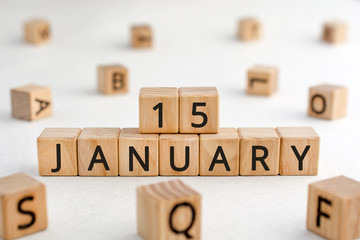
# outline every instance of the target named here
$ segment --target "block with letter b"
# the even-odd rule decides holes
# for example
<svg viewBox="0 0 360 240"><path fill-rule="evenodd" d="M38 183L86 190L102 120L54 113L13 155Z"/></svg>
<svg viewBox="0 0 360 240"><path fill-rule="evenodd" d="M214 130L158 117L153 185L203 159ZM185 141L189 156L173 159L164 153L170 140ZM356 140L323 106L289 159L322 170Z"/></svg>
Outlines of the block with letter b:
<svg viewBox="0 0 360 240"><path fill-rule="evenodd" d="M37 44L47 42L50 38L50 25L47 21L39 19L34 19L27 21L24 25L24 35L25 39L27 42Z"/></svg>
<svg viewBox="0 0 360 240"><path fill-rule="evenodd" d="M250 41L257 40L261 38L262 30L262 26L260 21L254 18L247 18L239 21L238 28L238 38L244 41Z"/></svg>
<svg viewBox="0 0 360 240"><path fill-rule="evenodd" d="M106 65L102 66L98 66L98 91L104 94L111 94L126 93L128 90L128 70L124 66L118 65Z"/></svg>
<svg viewBox="0 0 360 240"><path fill-rule="evenodd" d="M132 47L135 48L148 48L152 46L153 37L152 36L152 31L150 27L151 26L143 25L136 25L131 28L131 39Z"/></svg>
<svg viewBox="0 0 360 240"><path fill-rule="evenodd" d="M277 68L268 66L254 66L248 70L247 77L247 93L256 95L269 96L273 94L277 91L278 79L278 72Z"/></svg>

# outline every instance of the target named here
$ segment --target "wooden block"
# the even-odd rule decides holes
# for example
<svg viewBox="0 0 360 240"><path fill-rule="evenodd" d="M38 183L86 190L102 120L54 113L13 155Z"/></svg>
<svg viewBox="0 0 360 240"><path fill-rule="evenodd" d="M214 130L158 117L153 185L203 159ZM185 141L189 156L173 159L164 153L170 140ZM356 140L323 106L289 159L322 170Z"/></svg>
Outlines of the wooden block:
<svg viewBox="0 0 360 240"><path fill-rule="evenodd" d="M26 22L25 21L24 28L24 36L26 41L30 43L37 44L43 43L49 41L50 37L50 25L47 21L39 19L33 19Z"/></svg>
<svg viewBox="0 0 360 240"><path fill-rule="evenodd" d="M138 128L123 128L120 134L119 141L119 166L120 176L155 176L159 175L159 134L141 134Z"/></svg>
<svg viewBox="0 0 360 240"><path fill-rule="evenodd" d="M137 188L137 224L138 234L146 240L183 240L192 239L197 240L201 239L201 195L179 180L178 180L144 186Z"/></svg>
<svg viewBox="0 0 360 240"><path fill-rule="evenodd" d="M200 134L200 175L239 175L239 137L236 128L220 128L218 133L214 134Z"/></svg>
<svg viewBox="0 0 360 240"><path fill-rule="evenodd" d="M77 176L78 172L77 155L77 139L81 131L81 128L45 128L41 135L37 139L38 158L39 174L43 176L50 175Z"/></svg>
<svg viewBox="0 0 360 240"><path fill-rule="evenodd" d="M131 40L133 49L134 48L150 48L152 45L152 31L150 27L151 26L143 25L136 25L138 26L134 26L131 28L132 34L132 38Z"/></svg>
<svg viewBox="0 0 360 240"><path fill-rule="evenodd" d="M13 118L17 118L31 121L47 117L52 115L52 92L50 88L34 85L27 85L17 88L11 89L12 114Z"/></svg>
<svg viewBox="0 0 360 240"><path fill-rule="evenodd" d="M219 95L215 87L188 87L179 89L180 103L180 133L217 133L219 128Z"/></svg>
<svg viewBox="0 0 360 240"><path fill-rule="evenodd" d="M279 171L279 161L280 143L280 139L276 132L274 128L239 128L238 131L240 139L240 175L278 175Z"/></svg>
<svg viewBox="0 0 360 240"><path fill-rule="evenodd" d="M251 41L260 39L262 34L262 26L260 21L254 18L246 18L248 19L243 19L239 21L238 28L238 38L244 41Z"/></svg>
<svg viewBox="0 0 360 240"><path fill-rule="evenodd" d="M78 154L79 176L118 176L119 173L118 168L119 167L118 160L118 140L120 132L120 128L84 128L80 134L78 138Z"/></svg>
<svg viewBox="0 0 360 240"><path fill-rule="evenodd" d="M194 134L161 134L160 137L160 175L191 175L195 176L199 174L199 139L198 135Z"/></svg>
<svg viewBox="0 0 360 240"><path fill-rule="evenodd" d="M33 178L23 173L19 173L0 178L0 238L7 240L18 238L27 235L43 230L47 228L47 217L46 196L45 185L39 182Z"/></svg>
<svg viewBox="0 0 360 240"><path fill-rule="evenodd" d="M307 228L325 238L335 240L350 240L360 238L360 183L344 176L337 177L313 183L309 185L307 215Z"/></svg>
<svg viewBox="0 0 360 240"><path fill-rule="evenodd" d="M247 94L252 94L256 95L269 96L273 95L277 90L278 78L278 71L276 67L264 66L255 66L248 70L247 77Z"/></svg>
<svg viewBox="0 0 360 240"><path fill-rule="evenodd" d="M118 65L105 65L103 66L99 66L98 69L98 91L104 94L115 94L124 93L128 92L128 70L124 66Z"/></svg>
<svg viewBox="0 0 360 240"><path fill-rule="evenodd" d="M309 127L279 127L275 129L280 138L280 175L317 175L318 171L319 153L320 142L320 138L313 128Z"/></svg>
<svg viewBox="0 0 360 240"><path fill-rule="evenodd" d="M326 22L323 27L323 32L322 37L323 41L330 43L334 43L333 44L345 42L347 37L347 26L345 23L337 21L334 21L330 22Z"/></svg>
<svg viewBox="0 0 360 240"><path fill-rule="evenodd" d="M163 88L140 88L139 105L139 113L140 133L179 133L179 103L178 88Z"/></svg>
<svg viewBox="0 0 360 240"><path fill-rule="evenodd" d="M327 119L331 120L332 119L340 118L345 116L347 111L347 105L348 91L346 87L336 86L334 85L324 84L309 88L309 101L308 114L315 117Z"/></svg>

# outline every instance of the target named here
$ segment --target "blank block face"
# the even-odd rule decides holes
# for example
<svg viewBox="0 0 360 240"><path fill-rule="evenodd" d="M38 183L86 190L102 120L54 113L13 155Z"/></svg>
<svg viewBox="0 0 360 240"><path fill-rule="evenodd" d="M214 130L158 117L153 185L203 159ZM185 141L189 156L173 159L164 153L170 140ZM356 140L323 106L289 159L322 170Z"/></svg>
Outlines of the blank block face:
<svg viewBox="0 0 360 240"><path fill-rule="evenodd" d="M313 183L309 185L308 197L307 220L307 228L325 238L336 240L350 240L360 238L360 183L344 176L341 176Z"/></svg>
<svg viewBox="0 0 360 240"><path fill-rule="evenodd" d="M98 91L104 94L115 94L124 93L128 92L128 69L120 65L110 65L106 66L99 66L98 69Z"/></svg>
<svg viewBox="0 0 360 240"><path fill-rule="evenodd" d="M179 180L178 180L144 186L137 188L137 224L138 234L146 240L185 240L192 239L197 240L201 239L201 195Z"/></svg>
<svg viewBox="0 0 360 240"><path fill-rule="evenodd" d="M188 87L179 89L180 101L180 133L217 133L219 128L219 95L215 87Z"/></svg>
<svg viewBox="0 0 360 240"><path fill-rule="evenodd" d="M0 178L0 238L5 239L14 239L43 230L47 228L47 215L46 198L45 185L44 185L33 178L23 173L20 173Z"/></svg>
<svg viewBox="0 0 360 240"><path fill-rule="evenodd" d="M159 134L141 134L138 128L123 128L120 134L119 141L119 168L120 176L155 176L159 175Z"/></svg>
<svg viewBox="0 0 360 240"><path fill-rule="evenodd" d="M215 175L239 175L239 137L236 128L220 128L218 134L200 134L200 175L206 176Z"/></svg>
<svg viewBox="0 0 360 240"><path fill-rule="evenodd" d="M344 117L347 111L347 105L348 91L346 87L336 86L334 85L324 84L309 88L309 101L308 114L315 117L327 119L329 120Z"/></svg>
<svg viewBox="0 0 360 240"><path fill-rule="evenodd" d="M179 133L179 103L178 88L141 88L139 98L139 113L140 133Z"/></svg>
<svg viewBox="0 0 360 240"><path fill-rule="evenodd" d="M320 138L313 128L309 127L281 127L275 128L280 138L280 175L317 175L318 171L319 153L320 142Z"/></svg>
<svg viewBox="0 0 360 240"><path fill-rule="evenodd" d="M152 31L150 27L145 25L140 25L138 26L133 26L131 29L132 40L131 38L132 46L134 48L150 48L152 45Z"/></svg>
<svg viewBox="0 0 360 240"><path fill-rule="evenodd" d="M199 175L199 139L198 135L194 134L160 134L160 175L170 176L171 175L190 175L194 176Z"/></svg>
<svg viewBox="0 0 360 240"><path fill-rule="evenodd" d="M81 131L81 128L46 128L37 139L38 159L39 170L39 174L43 176L48 175L77 176L78 172L77 155L77 139Z"/></svg>
<svg viewBox="0 0 360 240"><path fill-rule="evenodd" d="M333 44L345 42L347 37L347 26L345 23L341 22L326 22L323 27L323 31L322 36L323 41L330 43L335 43Z"/></svg>
<svg viewBox="0 0 360 240"><path fill-rule="evenodd" d="M50 37L50 25L47 21L39 19L32 19L34 20L27 21L24 25L24 36L26 41L30 43L37 44L43 43L49 41Z"/></svg>
<svg viewBox="0 0 360 240"><path fill-rule="evenodd" d="M277 68L273 67L265 66L255 66L248 70L247 77L247 93L250 94L266 96L270 96L274 94L277 90L277 85L278 72Z"/></svg>
<svg viewBox="0 0 360 240"><path fill-rule="evenodd" d="M238 38L244 41L252 41L260 39L262 34L262 26L260 21L256 19L252 18L247 18L249 19L244 19L239 21L238 28Z"/></svg>
<svg viewBox="0 0 360 240"><path fill-rule="evenodd" d="M280 139L276 132L274 128L239 128L238 131L240 139L240 175L278 175L279 171L279 161L280 143Z"/></svg>
<svg viewBox="0 0 360 240"><path fill-rule="evenodd" d="M52 115L52 93L50 88L34 85L27 85L12 89L11 90L12 115L15 118L17 118L31 121L47 117Z"/></svg>
<svg viewBox="0 0 360 240"><path fill-rule="evenodd" d="M118 170L119 165L118 162L118 140L120 133L120 128L84 128L80 134L78 138L78 154L79 176L118 176L119 171Z"/></svg>

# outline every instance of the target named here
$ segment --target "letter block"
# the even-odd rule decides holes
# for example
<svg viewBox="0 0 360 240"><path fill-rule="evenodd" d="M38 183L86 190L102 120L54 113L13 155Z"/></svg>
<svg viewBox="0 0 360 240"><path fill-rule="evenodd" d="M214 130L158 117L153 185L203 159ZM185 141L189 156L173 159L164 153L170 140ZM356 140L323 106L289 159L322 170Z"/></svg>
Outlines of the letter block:
<svg viewBox="0 0 360 240"><path fill-rule="evenodd" d="M255 66L248 70L247 77L247 94L252 94L256 95L269 96L273 95L277 90L278 75L278 71L276 67L264 66Z"/></svg>
<svg viewBox="0 0 360 240"><path fill-rule="evenodd" d="M344 176L339 176L310 184L308 192L307 223L307 228L317 234L327 239L338 240L351 240L360 238L360 183Z"/></svg>
<svg viewBox="0 0 360 240"><path fill-rule="evenodd" d="M43 43L48 41L50 38L50 25L47 21L39 19L34 19L27 21L24 25L24 36L26 41L30 43L37 44Z"/></svg>
<svg viewBox="0 0 360 240"><path fill-rule="evenodd" d="M280 139L276 132L274 128L239 128L238 131L240 139L240 175L278 175L279 171L279 161L280 143Z"/></svg>
<svg viewBox="0 0 360 240"><path fill-rule="evenodd" d="M12 89L11 90L12 115L15 118L17 118L31 121L47 117L52 115L52 93L50 88L34 85L27 85Z"/></svg>
<svg viewBox="0 0 360 240"><path fill-rule="evenodd" d="M140 133L179 133L179 103L178 88L165 88L141 88L139 98L139 113Z"/></svg>
<svg viewBox="0 0 360 240"><path fill-rule="evenodd" d="M199 240L201 239L201 195L179 180L178 180L144 186L137 188L137 224L138 234L146 240L186 240L190 239Z"/></svg>
<svg viewBox="0 0 360 240"><path fill-rule="evenodd" d="M345 87L338 86L326 84L322 84L314 87L311 87L309 91L309 103L308 114L315 117L327 119L329 120L343 117L346 115L347 107L348 89Z"/></svg>
<svg viewBox="0 0 360 240"><path fill-rule="evenodd" d="M119 165L118 160L118 140L120 132L120 128L84 128L80 134L78 138L78 154L79 176L118 176L119 172L118 169Z"/></svg>
<svg viewBox="0 0 360 240"><path fill-rule="evenodd" d="M37 140L38 158L39 174L43 176L50 175L77 176L78 172L77 155L77 139L81 131L81 128L45 128Z"/></svg>
<svg viewBox="0 0 360 240"><path fill-rule="evenodd" d="M120 134L119 141L119 166L120 176L155 176L159 175L159 167L158 169L159 161L159 134L141 134L138 128L123 128Z"/></svg>
<svg viewBox="0 0 360 240"><path fill-rule="evenodd" d="M160 175L170 176L171 175L190 175L194 176L199 175L199 139L198 135L194 134L161 134L160 137Z"/></svg>
<svg viewBox="0 0 360 240"><path fill-rule="evenodd" d="M280 138L280 175L317 175L318 171L319 152L320 140L318 135L313 128L309 127L277 127L276 130Z"/></svg>
<svg viewBox="0 0 360 240"><path fill-rule="evenodd" d="M239 137L236 128L220 128L218 134L200 134L200 175L239 175Z"/></svg>
<svg viewBox="0 0 360 240"><path fill-rule="evenodd" d="M98 69L98 91L104 94L115 94L124 93L128 92L128 70L124 66L118 65L107 65L105 66L99 66Z"/></svg>
<svg viewBox="0 0 360 240"><path fill-rule="evenodd" d="M262 34L262 26L260 21L254 18L246 18L248 19L243 19L239 21L238 28L238 38L244 41L252 41L260 39Z"/></svg>
<svg viewBox="0 0 360 240"><path fill-rule="evenodd" d="M337 21L332 21L334 22L326 22L323 27L323 32L322 37L323 41L334 44L341 43L346 41L347 33L347 26L345 23Z"/></svg>
<svg viewBox="0 0 360 240"><path fill-rule="evenodd" d="M186 87L179 89L180 101L180 133L217 133L219 128L219 95L215 87Z"/></svg>
<svg viewBox="0 0 360 240"><path fill-rule="evenodd" d="M133 49L134 48L150 48L152 45L152 31L150 27L151 26L143 25L136 25L138 26L134 26L131 28L132 34L132 38L131 40Z"/></svg>
<svg viewBox="0 0 360 240"><path fill-rule="evenodd" d="M18 238L30 234L43 230L47 228L47 215L46 198L45 185L39 182L33 178L23 173L19 173L0 178L0 238L7 240Z"/></svg>

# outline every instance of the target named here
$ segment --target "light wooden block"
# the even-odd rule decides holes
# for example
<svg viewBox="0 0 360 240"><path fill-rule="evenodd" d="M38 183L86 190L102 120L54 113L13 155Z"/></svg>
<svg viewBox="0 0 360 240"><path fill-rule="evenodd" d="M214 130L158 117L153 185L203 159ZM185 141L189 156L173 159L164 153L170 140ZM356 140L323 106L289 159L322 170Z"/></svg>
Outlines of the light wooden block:
<svg viewBox="0 0 360 240"><path fill-rule="evenodd" d="M78 138L78 156L79 176L118 176L119 172L118 169L119 165L118 160L118 140L120 132L120 128L84 128L80 134Z"/></svg>
<svg viewBox="0 0 360 240"><path fill-rule="evenodd" d="M98 69L98 91L104 94L117 94L124 93L128 92L128 71L126 67L119 65L105 65L103 66L99 66Z"/></svg>
<svg viewBox="0 0 360 240"><path fill-rule="evenodd" d="M144 186L137 188L137 224L138 234L146 240L183 240L192 239L197 240L201 239L201 195L179 180L178 180Z"/></svg>
<svg viewBox="0 0 360 240"><path fill-rule="evenodd" d="M123 128L120 134L119 141L119 168L120 176L155 176L159 175L159 134L141 134L138 128Z"/></svg>
<svg viewBox="0 0 360 240"><path fill-rule="evenodd" d="M160 175L190 175L194 176L199 175L199 136L195 134L161 134L160 137Z"/></svg>
<svg viewBox="0 0 360 240"><path fill-rule="evenodd" d="M260 21L254 18L246 18L248 19L243 19L239 21L238 28L238 38L244 41L252 41L260 39L262 34L262 25Z"/></svg>
<svg viewBox="0 0 360 240"><path fill-rule="evenodd" d="M185 87L179 89L180 103L180 133L217 133L219 128L219 95L216 87Z"/></svg>
<svg viewBox="0 0 360 240"><path fill-rule="evenodd" d="M337 21L333 21L331 22L326 22L323 27L323 32L322 37L323 41L335 44L345 42L347 37L347 24Z"/></svg>
<svg viewBox="0 0 360 240"><path fill-rule="evenodd" d="M240 175L279 175L279 163L280 143L280 139L276 132L274 128L239 128L238 131L240 139Z"/></svg>
<svg viewBox="0 0 360 240"><path fill-rule="evenodd" d="M131 32L132 37L131 40L133 49L134 48L150 48L152 45L152 31L150 27L151 26L143 25L136 25L138 26L133 26L131 29L132 34Z"/></svg>
<svg viewBox="0 0 360 240"><path fill-rule="evenodd" d="M141 88L139 98L139 113L140 133L179 133L179 97L177 88L170 88L164 87L162 88Z"/></svg>
<svg viewBox="0 0 360 240"><path fill-rule="evenodd" d="M39 19L33 19L26 22L25 21L24 28L24 37L26 41L30 43L37 44L43 43L49 41L50 37L50 25L47 21Z"/></svg>
<svg viewBox="0 0 360 240"><path fill-rule="evenodd" d="M307 221L307 228L319 235L327 239L338 240L351 240L360 238L360 183L344 176L339 176L310 184L308 194Z"/></svg>
<svg viewBox="0 0 360 240"><path fill-rule="evenodd" d="M254 66L248 70L247 77L247 94L252 94L256 95L269 96L273 95L277 90L278 80L278 71L276 67L266 66Z"/></svg>
<svg viewBox="0 0 360 240"><path fill-rule="evenodd" d="M33 178L23 173L19 173L0 178L0 238L7 240L18 238L27 235L43 230L47 228L47 218L46 195L45 185L39 182Z"/></svg>
<svg viewBox="0 0 360 240"><path fill-rule="evenodd" d="M323 84L313 87L311 87L309 91L309 101L308 114L315 117L327 119L329 120L344 117L347 111L347 105L348 91L346 87L331 85L327 84Z"/></svg>
<svg viewBox="0 0 360 240"><path fill-rule="evenodd" d="M211 175L239 175L239 137L236 128L220 128L218 133L214 134L200 134L200 175L208 176Z"/></svg>

